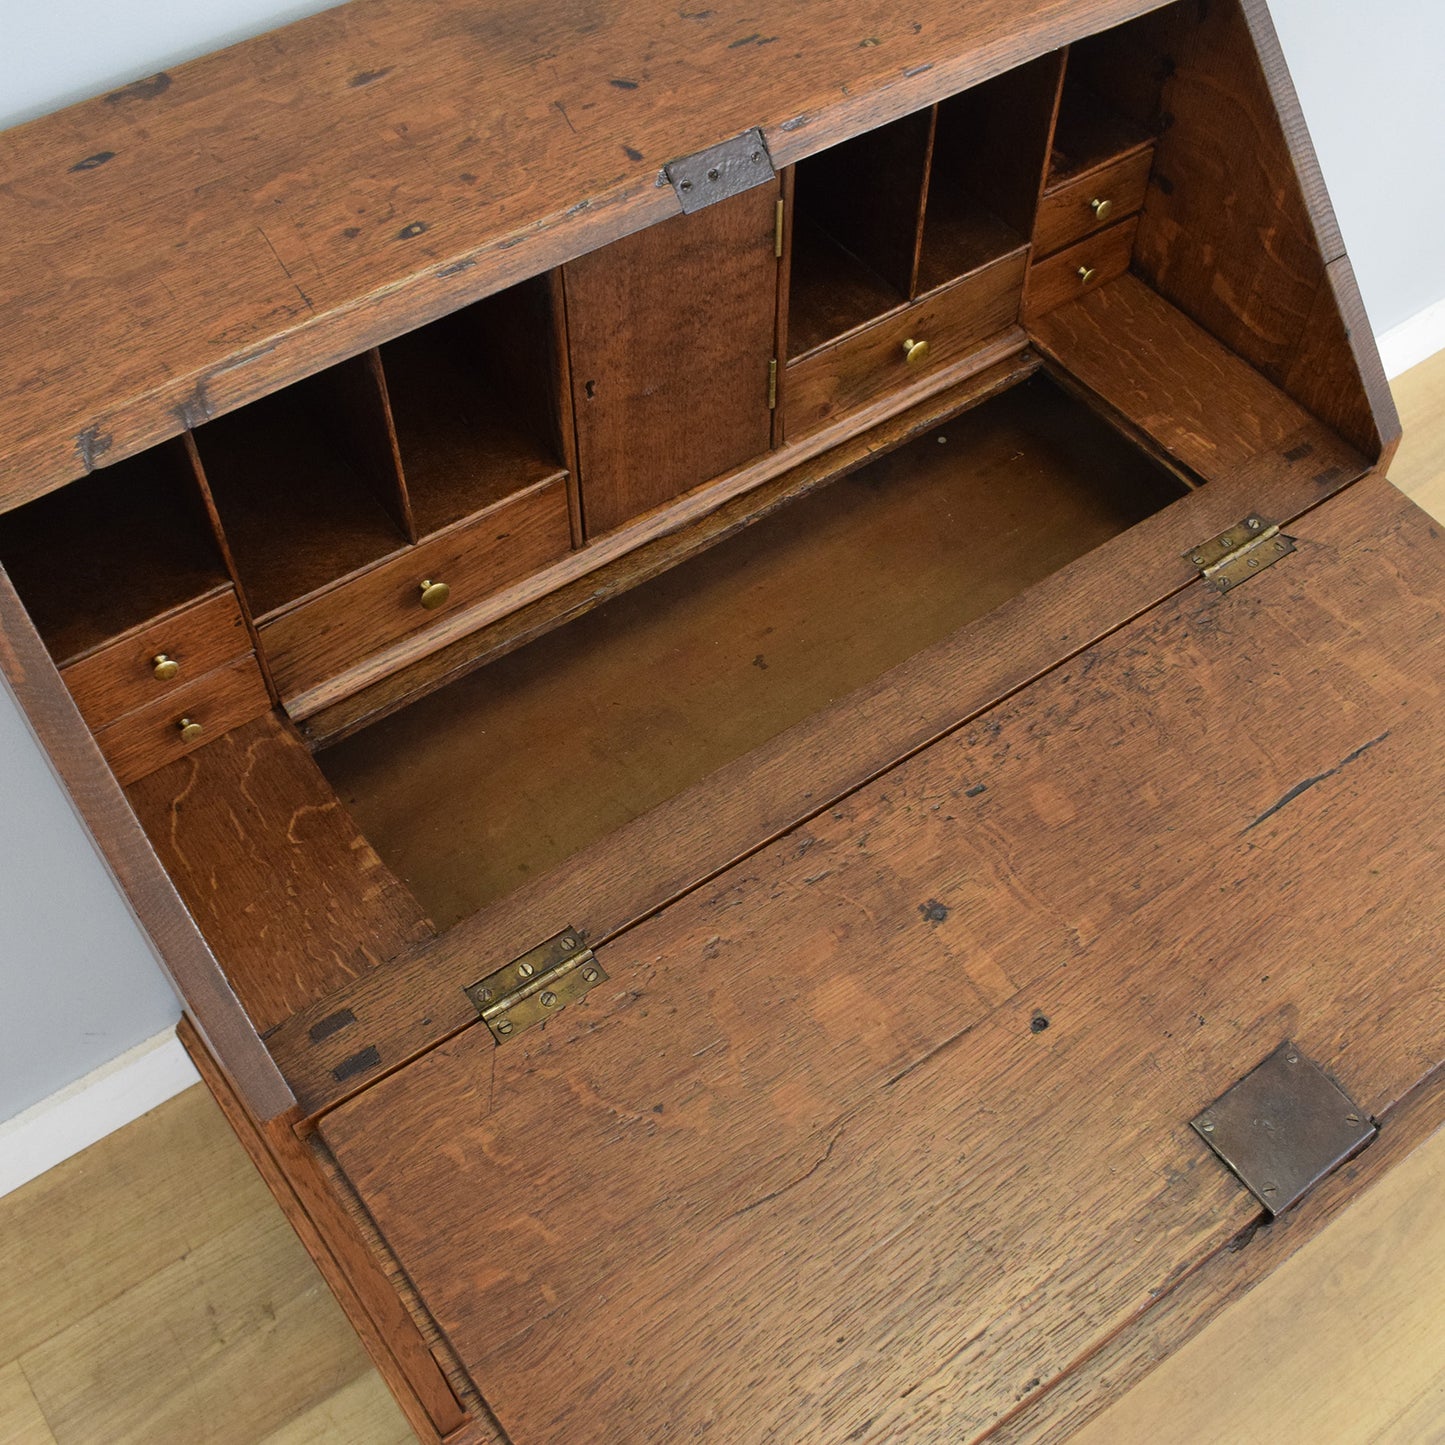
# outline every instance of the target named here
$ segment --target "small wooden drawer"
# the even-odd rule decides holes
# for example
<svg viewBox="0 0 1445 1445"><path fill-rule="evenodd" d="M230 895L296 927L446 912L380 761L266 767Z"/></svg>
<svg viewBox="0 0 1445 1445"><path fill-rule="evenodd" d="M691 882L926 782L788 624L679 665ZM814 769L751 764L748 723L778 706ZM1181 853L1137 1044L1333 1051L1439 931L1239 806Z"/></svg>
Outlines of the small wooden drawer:
<svg viewBox="0 0 1445 1445"><path fill-rule="evenodd" d="M505 500L440 535L435 536L263 624L258 631L275 681L283 698L297 695L457 610L482 599L568 552L572 544L565 478L554 479ZM450 591L445 603L431 611L423 605L423 583L443 584Z"/></svg>
<svg viewBox="0 0 1445 1445"><path fill-rule="evenodd" d="M955 282L790 364L784 376L785 429L789 440L804 436L842 415L904 387L966 355L974 346L1017 322L1027 251L1022 247L984 265ZM927 344L926 356L918 364L909 364L906 342Z"/></svg>
<svg viewBox="0 0 1445 1445"><path fill-rule="evenodd" d="M1138 218L1133 217L1030 266L1026 282L1023 308L1025 320L1038 316L1125 273L1130 265Z"/></svg>
<svg viewBox="0 0 1445 1445"><path fill-rule="evenodd" d="M185 686L217 668L250 652L251 644L234 589L227 587L112 641L62 669L62 676L88 725L96 732L136 709L178 694Z"/></svg>
<svg viewBox="0 0 1445 1445"><path fill-rule="evenodd" d="M267 712L271 701L253 652L226 665L174 688L165 696L154 700L96 732L96 741L122 785L130 783L191 752L240 725ZM183 734L189 724L200 729L189 737Z"/></svg>
<svg viewBox="0 0 1445 1445"><path fill-rule="evenodd" d="M1153 160L1152 146L1097 167L1082 176L1072 178L1044 191L1033 228L1034 255L1044 257L1139 212L1143 204Z"/></svg>

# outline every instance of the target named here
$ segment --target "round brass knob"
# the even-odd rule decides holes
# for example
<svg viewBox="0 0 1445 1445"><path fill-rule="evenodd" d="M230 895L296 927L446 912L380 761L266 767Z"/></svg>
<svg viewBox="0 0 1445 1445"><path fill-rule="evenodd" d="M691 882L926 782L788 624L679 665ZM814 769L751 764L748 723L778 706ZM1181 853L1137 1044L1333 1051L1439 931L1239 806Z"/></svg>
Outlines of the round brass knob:
<svg viewBox="0 0 1445 1445"><path fill-rule="evenodd" d="M909 366L919 366L926 360L929 353L929 343L925 340L918 340L908 339L903 342L903 349L906 362Z"/></svg>
<svg viewBox="0 0 1445 1445"><path fill-rule="evenodd" d="M188 717L182 717L177 724L180 736L183 741L188 743L193 742L200 738L204 730L202 725Z"/></svg>
<svg viewBox="0 0 1445 1445"><path fill-rule="evenodd" d="M1111 199L1106 198L1095 198L1090 201L1090 206L1094 213L1097 220L1103 222L1107 220L1111 214L1113 208Z"/></svg>
<svg viewBox="0 0 1445 1445"><path fill-rule="evenodd" d="M180 671L180 663L163 653L155 656L152 660L153 672L156 679L164 682L174 679Z"/></svg>
<svg viewBox="0 0 1445 1445"><path fill-rule="evenodd" d="M434 610L443 606L448 602L450 595L450 588L448 584L438 581L425 580L420 585L420 599L422 607L428 610Z"/></svg>
<svg viewBox="0 0 1445 1445"><path fill-rule="evenodd" d="M1088 285L1093 279L1096 273L1094 268L1084 265L1077 267L1077 273L1080 279L1081 285Z"/></svg>

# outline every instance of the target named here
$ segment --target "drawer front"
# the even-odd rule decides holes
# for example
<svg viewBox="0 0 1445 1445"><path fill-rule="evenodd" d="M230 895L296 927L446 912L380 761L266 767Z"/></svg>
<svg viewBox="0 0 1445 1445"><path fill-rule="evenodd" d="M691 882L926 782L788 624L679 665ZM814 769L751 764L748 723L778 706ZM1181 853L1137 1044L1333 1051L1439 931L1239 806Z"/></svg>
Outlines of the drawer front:
<svg viewBox="0 0 1445 1445"><path fill-rule="evenodd" d="M100 730L133 710L171 696L191 682L251 651L251 643L234 590L229 588L205 598L110 643L63 669L61 674L92 732Z"/></svg>
<svg viewBox="0 0 1445 1445"><path fill-rule="evenodd" d="M1097 234L1029 267L1024 300L1024 316L1026 320L1045 313L1125 273L1130 264L1138 218L1134 217Z"/></svg>
<svg viewBox="0 0 1445 1445"><path fill-rule="evenodd" d="M260 627L262 645L280 694L289 698L326 680L460 608L480 600L571 551L571 529L564 478L509 499L456 529L424 542L276 618ZM450 594L443 606L430 610L422 604L422 583L444 583Z"/></svg>
<svg viewBox="0 0 1445 1445"><path fill-rule="evenodd" d="M1033 236L1035 254L1043 257L1125 219L1142 208L1153 159L1152 147L1107 164L1044 192L1038 209Z"/></svg>
<svg viewBox="0 0 1445 1445"><path fill-rule="evenodd" d="M979 343L1017 322L1027 252L1019 250L989 263L956 282L791 365L785 372L785 428L788 439L796 439L859 407L882 398L965 356ZM904 343L927 342L927 354L920 364L910 364Z"/></svg>
<svg viewBox="0 0 1445 1445"><path fill-rule="evenodd" d="M272 704L254 654L249 654L229 664L176 687L166 695L147 704L96 732L96 741L122 785L132 783L266 712ZM200 729L191 736L182 735L188 723Z"/></svg>

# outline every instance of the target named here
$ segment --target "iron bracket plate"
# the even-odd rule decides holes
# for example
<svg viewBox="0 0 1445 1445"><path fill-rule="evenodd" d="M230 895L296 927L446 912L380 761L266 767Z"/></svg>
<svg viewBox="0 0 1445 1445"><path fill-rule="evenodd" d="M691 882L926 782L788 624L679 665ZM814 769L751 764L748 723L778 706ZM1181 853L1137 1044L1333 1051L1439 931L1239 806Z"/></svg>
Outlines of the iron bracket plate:
<svg viewBox="0 0 1445 1445"><path fill-rule="evenodd" d="M1299 1201L1314 1185L1373 1141L1379 1129L1320 1068L1306 1057L1288 1040L1192 1121L1192 1127L1273 1217L1280 1214Z"/></svg>
<svg viewBox="0 0 1445 1445"><path fill-rule="evenodd" d="M463 990L499 1045L545 1020L607 979L607 974L575 929L567 929Z"/></svg>
<svg viewBox="0 0 1445 1445"><path fill-rule="evenodd" d="M673 187L684 213L691 213L772 180L776 173L760 130L755 128L735 138L665 164L664 173Z"/></svg>
<svg viewBox="0 0 1445 1445"><path fill-rule="evenodd" d="M1191 563L1198 568L1206 582L1222 593L1237 586L1296 550L1294 540L1280 532L1278 524L1268 522L1257 514L1251 514L1233 527L1182 554Z"/></svg>

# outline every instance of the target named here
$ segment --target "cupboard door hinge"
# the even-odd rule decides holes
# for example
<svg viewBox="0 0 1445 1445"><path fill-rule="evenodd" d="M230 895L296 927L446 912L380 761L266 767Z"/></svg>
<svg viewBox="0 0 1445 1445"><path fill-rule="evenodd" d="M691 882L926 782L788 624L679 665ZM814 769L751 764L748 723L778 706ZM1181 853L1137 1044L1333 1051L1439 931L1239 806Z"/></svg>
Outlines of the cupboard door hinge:
<svg viewBox="0 0 1445 1445"><path fill-rule="evenodd" d="M568 1003L580 998L609 977L575 929L569 928L463 990L499 1045L559 1012Z"/></svg>
<svg viewBox="0 0 1445 1445"><path fill-rule="evenodd" d="M768 406L770 410L776 409L777 401L778 360L775 358L770 360L769 365L768 394Z"/></svg>
<svg viewBox="0 0 1445 1445"><path fill-rule="evenodd" d="M784 226L785 204L783 199L780 195L776 200L775 213L774 242L775 258L781 259L784 253Z"/></svg>
<svg viewBox="0 0 1445 1445"><path fill-rule="evenodd" d="M1379 1127L1323 1070L1306 1058L1294 1043L1288 1040L1190 1122L1197 1133L1273 1217L1292 1206L1329 1173L1374 1141Z"/></svg>
<svg viewBox="0 0 1445 1445"><path fill-rule="evenodd" d="M755 128L730 140L668 163L663 168L684 213L691 213L772 180L776 174L760 130Z"/></svg>
<svg viewBox="0 0 1445 1445"><path fill-rule="evenodd" d="M1294 540L1280 532L1279 524L1271 524L1257 514L1251 514L1233 527L1182 554L1187 561L1199 568L1202 577L1220 593L1239 585L1295 550Z"/></svg>

